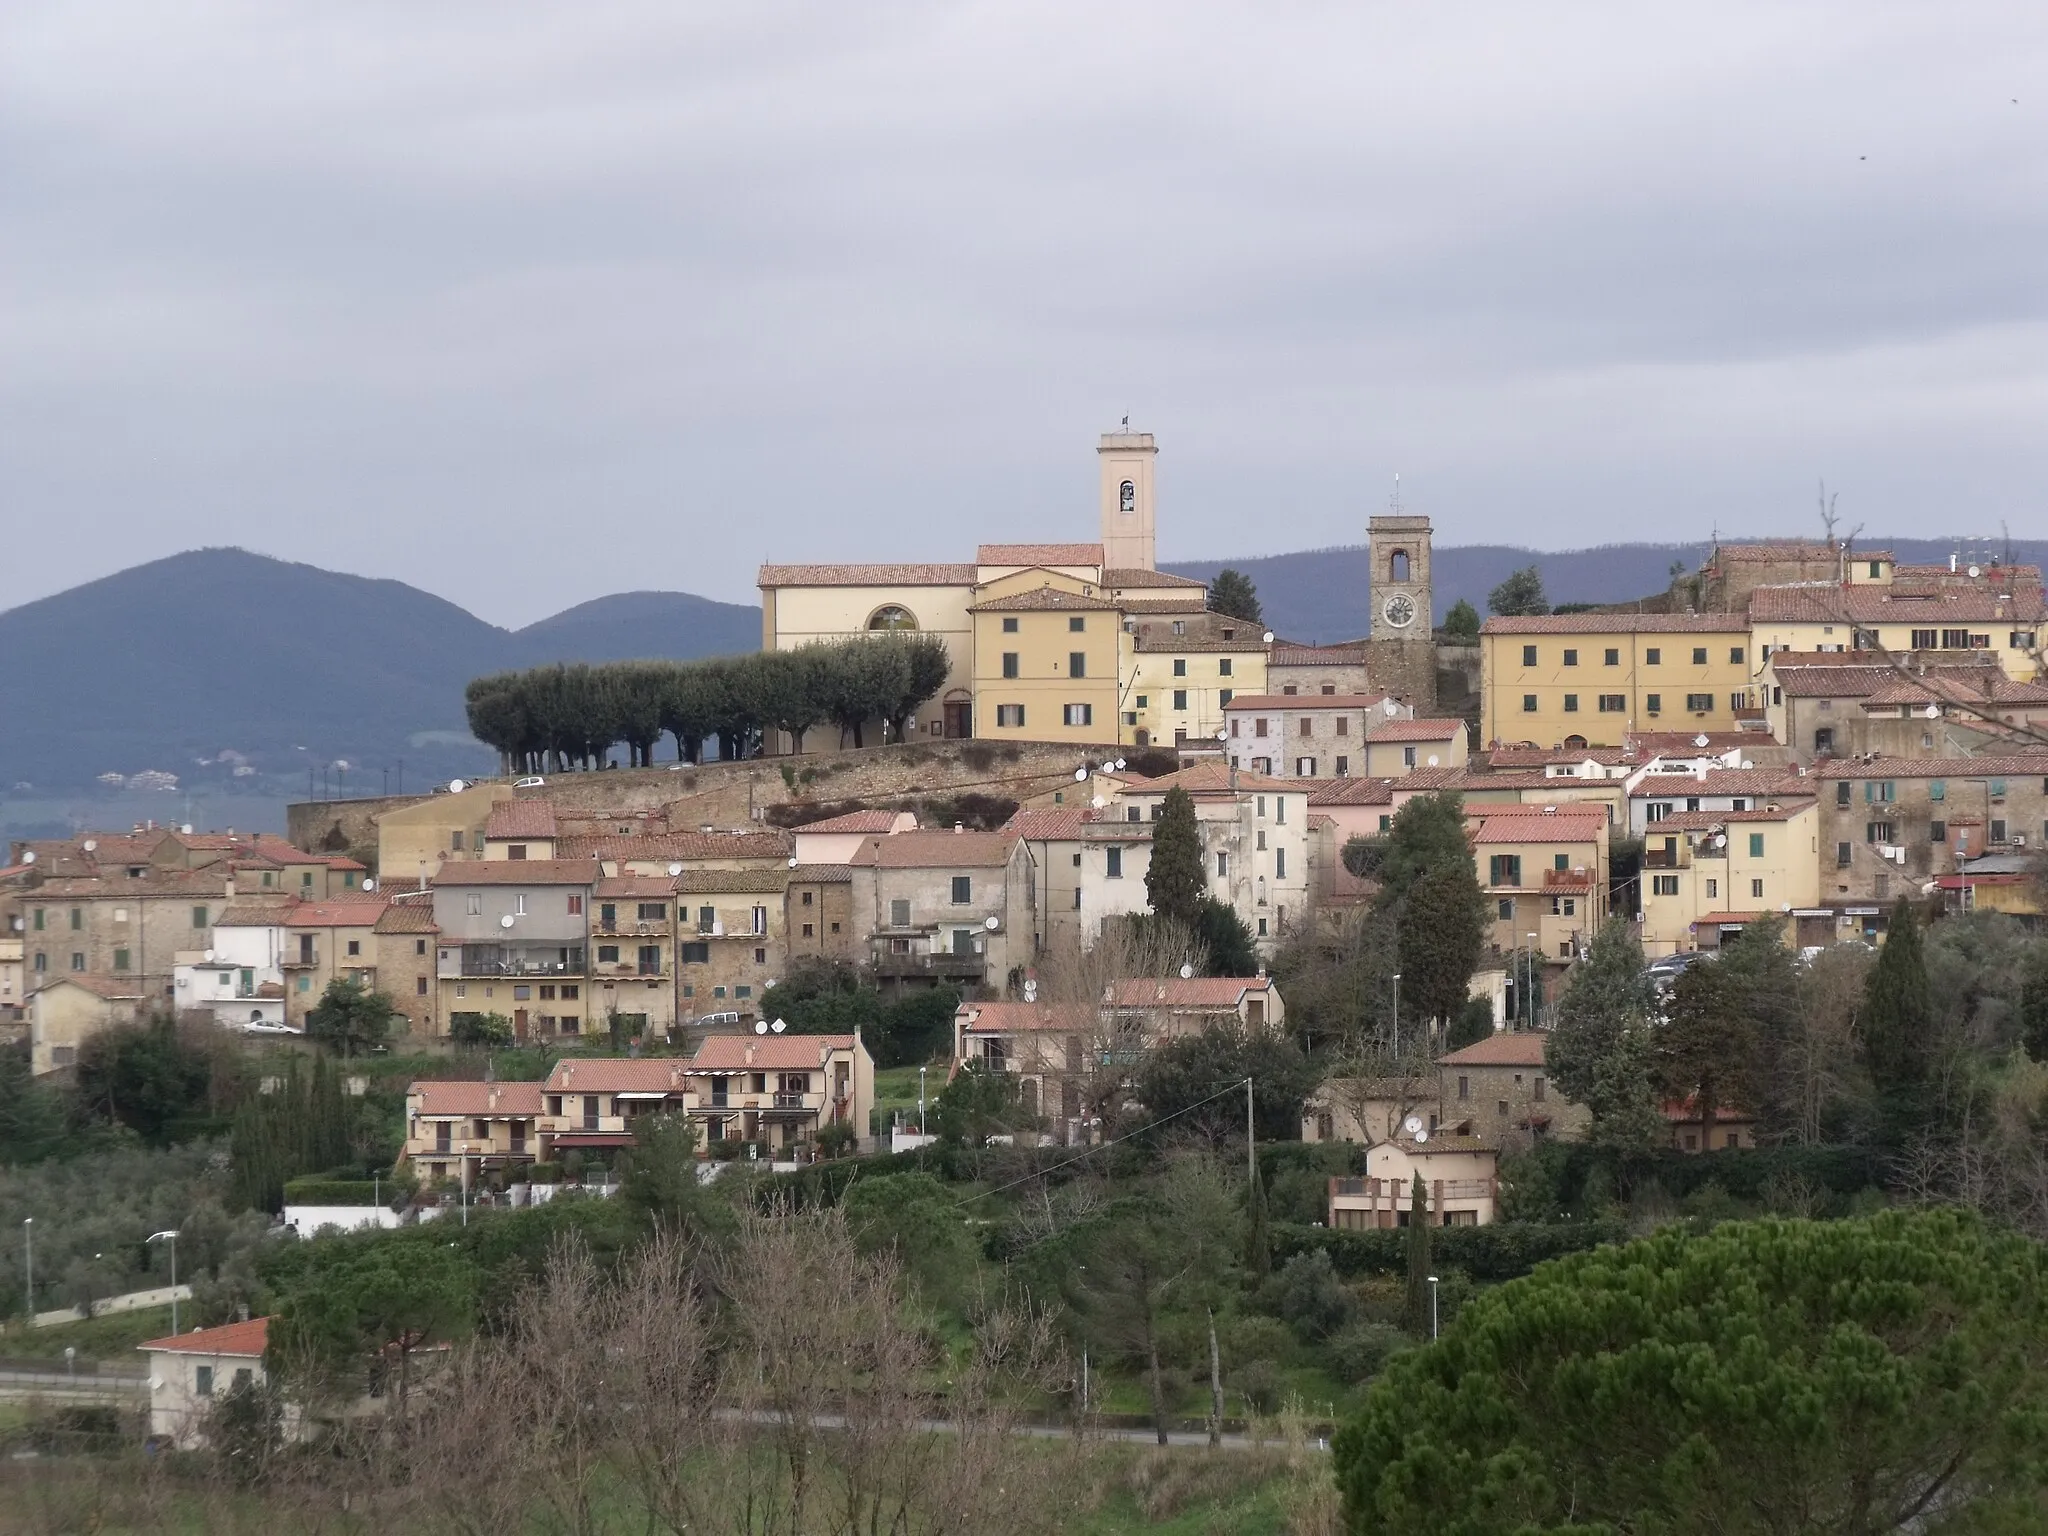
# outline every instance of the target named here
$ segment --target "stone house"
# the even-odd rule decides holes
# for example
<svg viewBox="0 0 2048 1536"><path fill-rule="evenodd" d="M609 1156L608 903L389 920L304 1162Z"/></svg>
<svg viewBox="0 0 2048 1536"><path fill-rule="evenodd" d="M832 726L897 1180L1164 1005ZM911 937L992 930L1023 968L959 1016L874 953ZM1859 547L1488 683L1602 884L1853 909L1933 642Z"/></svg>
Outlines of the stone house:
<svg viewBox="0 0 2048 1536"><path fill-rule="evenodd" d="M346 978L372 991L386 991L378 975L375 929L387 906L382 896L370 895L348 900L300 902L285 915L285 948L281 964L285 978L286 1025L301 1030L333 981Z"/></svg>
<svg viewBox="0 0 2048 1536"><path fill-rule="evenodd" d="M771 1001L768 989L787 969L790 869L780 865L770 868L688 868L675 878L679 923L677 965L679 1021L684 1027L709 1014L737 1013L744 1023L762 1015Z"/></svg>
<svg viewBox="0 0 2048 1536"><path fill-rule="evenodd" d="M1234 697L1225 708L1225 759L1243 772L1304 779L1369 776L1367 739L1375 729L1399 720L1412 720L1413 708L1378 693L1293 695L1248 692Z"/></svg>
<svg viewBox="0 0 2048 1536"><path fill-rule="evenodd" d="M790 961L805 957L850 964L867 955L866 935L859 931L853 917L851 867L843 862L823 864L801 864L789 870L785 901L784 933Z"/></svg>
<svg viewBox="0 0 2048 1536"><path fill-rule="evenodd" d="M1300 783L1245 773L1219 761L1200 764L1159 779L1134 782L1119 798L1120 807L1146 822L1160 816L1166 795L1174 788L1184 789L1192 798L1201 833L1210 894L1233 909L1254 935L1262 954L1271 954L1292 924L1307 920L1311 877L1307 787Z"/></svg>
<svg viewBox="0 0 2048 1536"><path fill-rule="evenodd" d="M1815 765L1806 782L1818 796L1822 898L1831 905L1856 904L1882 908L1901 895L1917 894L1928 881L1957 873L1964 861L1984 854L2033 851L2048 842L2048 752L2035 751L1966 758L1888 758L1822 761Z"/></svg>
<svg viewBox="0 0 2048 1536"><path fill-rule="evenodd" d="M1467 1123L1473 1133L1505 1152L1525 1150L1539 1140L1581 1138L1590 1122L1590 1111L1551 1089L1545 1057L1548 1034L1542 1031L1506 1031L1437 1058L1442 1080L1440 1099L1447 1122Z"/></svg>
<svg viewBox="0 0 2048 1536"><path fill-rule="evenodd" d="M373 956L379 989L394 1003L416 1041L433 1041L448 1033L439 1010L440 993L437 984L438 930L434 922L431 891L388 900L373 927Z"/></svg>
<svg viewBox="0 0 2048 1536"><path fill-rule="evenodd" d="M1034 956L1035 870L1023 839L1007 832L970 832L920 831L873 838L850 862L853 921L868 935L868 962L885 985L957 984L1003 988Z"/></svg>

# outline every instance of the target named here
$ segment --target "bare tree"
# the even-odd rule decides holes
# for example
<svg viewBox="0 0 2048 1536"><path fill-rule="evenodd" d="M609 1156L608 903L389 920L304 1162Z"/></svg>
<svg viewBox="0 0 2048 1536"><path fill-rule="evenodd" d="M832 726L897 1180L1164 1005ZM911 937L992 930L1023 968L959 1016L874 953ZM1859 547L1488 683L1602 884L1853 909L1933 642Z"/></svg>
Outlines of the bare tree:
<svg viewBox="0 0 2048 1536"><path fill-rule="evenodd" d="M1357 1136L1368 1146L1393 1139L1409 1115L1441 1106L1441 1074L1426 1039L1410 1038L1397 1046L1383 1033L1363 1033L1352 1036L1327 1060L1329 1073L1315 1094L1348 1119ZM1339 1139L1349 1139L1341 1122L1335 1128Z"/></svg>
<svg viewBox="0 0 2048 1536"><path fill-rule="evenodd" d="M1854 947L1834 947L1816 955L1800 976L1796 1006L1791 1016L1792 1032L1781 1055L1782 1079L1778 1087L1785 1095L1792 1138L1800 1144L1817 1145L1823 1138L1823 1115L1829 1104L1841 1094L1857 1070L1855 1028L1871 958L1868 952Z"/></svg>

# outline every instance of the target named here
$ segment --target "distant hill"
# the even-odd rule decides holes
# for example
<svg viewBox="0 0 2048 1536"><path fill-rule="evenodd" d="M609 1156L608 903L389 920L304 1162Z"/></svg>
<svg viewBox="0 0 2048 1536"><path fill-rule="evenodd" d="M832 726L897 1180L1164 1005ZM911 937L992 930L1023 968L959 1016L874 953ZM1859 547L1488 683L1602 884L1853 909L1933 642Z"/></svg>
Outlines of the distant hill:
<svg viewBox="0 0 2048 1536"><path fill-rule="evenodd" d="M23 780L42 790L91 784L102 773L167 772L189 789L305 791L307 767L347 760L355 787L375 787L402 759L411 784L477 771L494 761L466 736L461 690L480 673L555 659L588 660L646 656L690 657L758 646L759 610L680 594L636 593L597 600L515 632L488 624L454 604L397 581L345 575L232 549L206 549L172 556L0 613L0 795Z"/></svg>
<svg viewBox="0 0 2048 1536"><path fill-rule="evenodd" d="M1434 548L1433 590L1437 622L1461 596L1484 616L1487 594L1512 571L1533 564L1539 568L1551 603L1613 603L1649 596L1668 588L1673 561L1694 570L1711 550L1711 543L1691 544L1623 544L1554 552L1490 545ZM1290 638L1324 643L1364 635L1369 623L1369 567L1365 547L1351 546L1265 557L1167 564L1172 573L1209 580L1226 565L1242 571L1254 581L1268 625ZM1863 538L1858 547L1890 549L1903 563L1945 563L1957 547L1953 540ZM2038 564L2048 560L2048 540L2013 540L2014 561Z"/></svg>

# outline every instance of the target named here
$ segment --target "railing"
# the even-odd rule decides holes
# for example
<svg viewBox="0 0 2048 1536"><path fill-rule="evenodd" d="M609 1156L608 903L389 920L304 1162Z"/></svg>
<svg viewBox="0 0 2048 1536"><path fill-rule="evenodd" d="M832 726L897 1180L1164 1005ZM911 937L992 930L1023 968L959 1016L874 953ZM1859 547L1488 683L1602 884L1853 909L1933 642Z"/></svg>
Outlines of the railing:
<svg viewBox="0 0 2048 1536"><path fill-rule="evenodd" d="M457 973L465 977L526 976L580 976L584 974L584 965L575 962L512 960L463 960Z"/></svg>
<svg viewBox="0 0 2048 1536"><path fill-rule="evenodd" d="M802 1109L810 1107L807 1095L801 1094L777 1092L773 1095L772 1106L777 1109Z"/></svg>
<svg viewBox="0 0 2048 1536"><path fill-rule="evenodd" d="M873 966L878 975L905 976L924 975L969 978L979 978L987 972L986 956L978 954L959 955L948 952L939 954L912 954L880 953L874 958Z"/></svg>

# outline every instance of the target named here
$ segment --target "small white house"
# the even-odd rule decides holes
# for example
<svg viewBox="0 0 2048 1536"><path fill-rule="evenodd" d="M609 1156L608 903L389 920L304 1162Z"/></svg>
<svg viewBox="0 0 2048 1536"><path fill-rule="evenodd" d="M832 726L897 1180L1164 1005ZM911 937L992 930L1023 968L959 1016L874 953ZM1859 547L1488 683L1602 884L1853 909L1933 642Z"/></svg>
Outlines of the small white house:
<svg viewBox="0 0 2048 1536"><path fill-rule="evenodd" d="M1407 1226L1410 1220L1414 1179L1419 1173L1425 1188L1428 1225L1490 1225L1496 1218L1498 1149L1486 1141L1454 1130L1432 1135L1425 1131L1380 1142L1367 1150L1367 1176L1330 1179L1328 1221L1332 1228L1368 1229Z"/></svg>
<svg viewBox="0 0 2048 1536"><path fill-rule="evenodd" d="M267 1317L158 1338L137 1347L147 1356L151 1437L167 1438L183 1450L201 1444L206 1420L218 1401L238 1384L263 1385L266 1379L262 1358L267 1344Z"/></svg>

